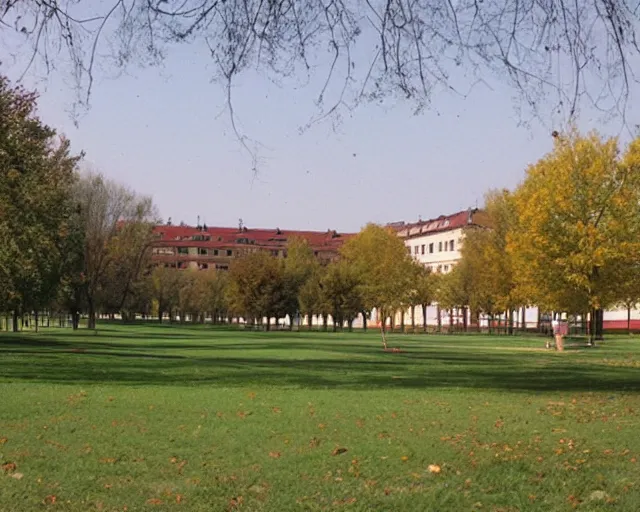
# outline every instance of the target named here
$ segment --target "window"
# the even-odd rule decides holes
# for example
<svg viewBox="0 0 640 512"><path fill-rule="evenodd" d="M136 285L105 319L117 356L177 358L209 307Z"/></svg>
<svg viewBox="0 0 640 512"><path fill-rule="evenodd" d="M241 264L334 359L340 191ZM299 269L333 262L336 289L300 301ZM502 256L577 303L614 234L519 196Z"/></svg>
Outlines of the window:
<svg viewBox="0 0 640 512"><path fill-rule="evenodd" d="M423 245L425 244L421 245L421 254L424 255L425 253L425 245Z"/></svg>
<svg viewBox="0 0 640 512"><path fill-rule="evenodd" d="M233 251L231 250L227 250L226 253L227 256L231 257L233 253Z"/></svg>
<svg viewBox="0 0 640 512"><path fill-rule="evenodd" d="M205 248L199 248L198 251L198 255L206 256L208 253L207 249Z"/></svg>
<svg viewBox="0 0 640 512"><path fill-rule="evenodd" d="M226 265L216 265L216 270L220 270L224 271L228 270L229 267Z"/></svg>
<svg viewBox="0 0 640 512"><path fill-rule="evenodd" d="M216 256L220 255L219 254L219 250L218 249L214 249L213 251L213 255Z"/></svg>
<svg viewBox="0 0 640 512"><path fill-rule="evenodd" d="M442 268L441 264L440 266L439 264L437 267L437 272L441 272Z"/></svg>
<svg viewBox="0 0 640 512"><path fill-rule="evenodd" d="M443 248L442 245L442 241L439 242L439 247L438 251L441 252L442 252Z"/></svg>
<svg viewBox="0 0 640 512"><path fill-rule="evenodd" d="M429 252L431 255L434 251L434 245L435 244L431 243L429 245Z"/></svg>
<svg viewBox="0 0 640 512"><path fill-rule="evenodd" d="M448 250L453 251L454 251L454 240L450 240L449 245L450 245L450 249Z"/></svg>
<svg viewBox="0 0 640 512"><path fill-rule="evenodd" d="M188 248L186 247L179 247L178 250L178 254L182 254L183 255L188 254Z"/></svg>
<svg viewBox="0 0 640 512"><path fill-rule="evenodd" d="M444 265L444 272L447 272L449 269L449 265Z"/></svg>
<svg viewBox="0 0 640 512"><path fill-rule="evenodd" d="M417 255L419 254L419 246L417 245L415 246L414 247L414 254Z"/></svg>
<svg viewBox="0 0 640 512"><path fill-rule="evenodd" d="M208 268L208 263L202 263L198 265L199 270L207 270Z"/></svg>

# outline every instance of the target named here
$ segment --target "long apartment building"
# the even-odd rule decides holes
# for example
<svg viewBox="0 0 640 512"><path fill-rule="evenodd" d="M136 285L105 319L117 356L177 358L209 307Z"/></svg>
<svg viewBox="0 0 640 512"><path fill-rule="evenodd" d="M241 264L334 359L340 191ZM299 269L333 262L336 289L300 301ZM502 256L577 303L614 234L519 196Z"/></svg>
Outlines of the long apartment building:
<svg viewBox="0 0 640 512"><path fill-rule="evenodd" d="M434 219L426 220L420 220L416 223L395 222L390 225L404 241L408 252L413 258L435 272L448 273L461 258L460 250L464 241L465 231L486 225L486 214L480 209L470 209L449 215L442 215Z"/></svg>
<svg viewBox="0 0 640 512"><path fill-rule="evenodd" d="M153 264L179 269L214 270L227 270L234 259L249 252L260 251L268 251L275 257L287 258L287 243L295 237L306 239L315 255L321 263L326 263L336 258L340 247L353 234L344 234L331 230L325 232L284 230L278 228L270 229L252 229L240 224L237 228L227 227L211 227L204 225L193 226L165 224L156 226L154 232L156 238L152 250L152 258Z"/></svg>

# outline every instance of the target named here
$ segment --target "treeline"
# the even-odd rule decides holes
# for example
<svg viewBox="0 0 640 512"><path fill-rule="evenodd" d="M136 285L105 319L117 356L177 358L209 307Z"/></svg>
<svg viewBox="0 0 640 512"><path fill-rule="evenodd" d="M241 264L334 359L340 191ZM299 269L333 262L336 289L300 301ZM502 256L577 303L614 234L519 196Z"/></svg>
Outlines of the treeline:
<svg viewBox="0 0 640 512"><path fill-rule="evenodd" d="M259 251L237 258L226 273L152 267L153 226L159 221L153 201L97 174L78 172L82 155L71 155L70 143L36 117L36 96L0 78L0 310L17 330L22 316L43 313L69 315L77 329L81 313L88 315L88 326L94 329L97 315L119 315L126 321L139 314L160 319L227 322L234 318L269 329L273 319L289 318L289 326L301 319L321 318L326 329L330 317L334 328L350 327L361 313L365 323L375 309L385 343L385 325L400 312L408 312L414 327L415 312L421 310L424 330L427 306L434 303L452 319L454 311L467 323L478 325L480 316L487 318L489 327L497 317L512 330L516 312L530 306L590 319L592 336L601 334L603 309L618 306L634 307L640 299L640 140L633 140L622 154L617 139L605 139L594 133L584 137L575 131L555 136L553 150L527 169L524 179L514 191L492 191L486 195L486 226L467 226L460 260L448 274L433 273L412 259L403 241L393 231L371 224L345 243L336 262L321 266L304 240L290 240L287 258L280 259Z"/></svg>
<svg viewBox="0 0 640 512"><path fill-rule="evenodd" d="M152 227L157 220L151 199L137 194L97 174L79 173L78 166L83 155L71 155L69 141L41 122L36 114L36 95L19 87L13 87L5 77L0 77L0 310L6 313L4 325L18 331L21 316L33 314L36 328L40 312L70 314L77 329L81 312L87 313L89 326L94 327L98 311L107 313L135 311L141 278L148 270L149 247L152 241Z"/></svg>

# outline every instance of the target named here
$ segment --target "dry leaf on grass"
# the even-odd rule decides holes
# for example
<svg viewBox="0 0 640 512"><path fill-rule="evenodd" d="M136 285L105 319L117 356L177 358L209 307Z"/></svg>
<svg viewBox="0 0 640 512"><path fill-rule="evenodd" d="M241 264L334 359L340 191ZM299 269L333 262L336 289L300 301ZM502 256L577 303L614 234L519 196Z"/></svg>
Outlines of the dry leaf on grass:
<svg viewBox="0 0 640 512"><path fill-rule="evenodd" d="M428 471L431 473L437 474L441 472L441 467L438 465L434 464L430 464L428 467Z"/></svg>
<svg viewBox="0 0 640 512"><path fill-rule="evenodd" d="M21 480L22 479L24 475L22 473L16 472L11 475L11 477L17 480Z"/></svg>
<svg viewBox="0 0 640 512"><path fill-rule="evenodd" d="M16 464L12 462L7 462L9 463L6 463L1 466L3 471L6 473L9 473L14 471L17 469L17 465Z"/></svg>
<svg viewBox="0 0 640 512"><path fill-rule="evenodd" d="M6 437L2 437L1 439L0 437L0 445L4 445L8 440Z"/></svg>
<svg viewBox="0 0 640 512"><path fill-rule="evenodd" d="M332 455L335 456L341 454L342 454L348 451L346 448L340 447L341 448L336 448L332 451Z"/></svg>
<svg viewBox="0 0 640 512"><path fill-rule="evenodd" d="M270 457L275 458L279 458L281 457L281 453L279 452L270 452L269 455Z"/></svg>
<svg viewBox="0 0 640 512"><path fill-rule="evenodd" d="M151 498L147 500L146 503L150 505L159 505L163 504L163 501L157 498Z"/></svg>

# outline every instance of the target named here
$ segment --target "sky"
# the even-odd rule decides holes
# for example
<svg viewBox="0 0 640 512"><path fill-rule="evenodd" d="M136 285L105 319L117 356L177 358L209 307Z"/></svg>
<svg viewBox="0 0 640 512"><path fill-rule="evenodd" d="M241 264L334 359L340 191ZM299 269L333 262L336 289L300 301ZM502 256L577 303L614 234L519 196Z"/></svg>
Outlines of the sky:
<svg viewBox="0 0 640 512"><path fill-rule="evenodd" d="M386 101L383 105L365 104L350 112L335 129L330 120L316 124L301 134L299 129L318 111L314 103L322 76L314 76L306 88L280 87L252 71L242 76L233 88L233 102L241 131L260 143L257 173L252 171L252 162L231 127L224 88L210 80L213 72L209 58L192 46L175 47L161 68L134 69L116 79L102 73L94 86L90 109L75 124L69 112L75 97L62 71L45 76L36 70L25 77L25 85L40 91L39 112L41 119L71 139L73 151L86 151L84 165L153 198L163 219L195 225L197 218L211 226L236 226L241 218L247 227L266 228L357 231L368 222L415 221L482 205L484 193L491 188L513 188L523 179L525 169L551 149L553 122L534 121L528 126L520 126L511 89L496 82L476 86L466 99L444 91L434 94L431 108L415 116L412 105L399 101ZM24 63L3 61L0 71L16 80ZM618 134L620 126L601 127L605 133ZM591 119L581 121L580 128L593 128Z"/></svg>

